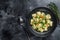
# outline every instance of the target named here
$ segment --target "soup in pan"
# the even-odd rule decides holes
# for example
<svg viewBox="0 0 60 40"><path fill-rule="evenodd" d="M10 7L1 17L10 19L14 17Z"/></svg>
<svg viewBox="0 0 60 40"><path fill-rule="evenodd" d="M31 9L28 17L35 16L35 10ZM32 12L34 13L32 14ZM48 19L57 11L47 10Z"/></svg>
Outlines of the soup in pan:
<svg viewBox="0 0 60 40"><path fill-rule="evenodd" d="M52 27L53 23L52 19L51 21L51 16L48 12L47 14L44 12L38 11L32 14L32 19L31 17L30 23L33 29L39 32L49 31L47 30L49 29L47 28Z"/></svg>

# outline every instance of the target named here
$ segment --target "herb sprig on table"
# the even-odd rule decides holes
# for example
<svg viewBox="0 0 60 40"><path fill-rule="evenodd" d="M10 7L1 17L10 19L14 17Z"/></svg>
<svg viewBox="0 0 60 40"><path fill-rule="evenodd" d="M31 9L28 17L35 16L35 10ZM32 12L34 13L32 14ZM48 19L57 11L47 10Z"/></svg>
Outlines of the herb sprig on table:
<svg viewBox="0 0 60 40"><path fill-rule="evenodd" d="M58 16L59 12L58 8L56 4L52 2L49 3L51 4L46 5L52 10L53 10L56 15L56 16L58 20L59 22L59 20Z"/></svg>

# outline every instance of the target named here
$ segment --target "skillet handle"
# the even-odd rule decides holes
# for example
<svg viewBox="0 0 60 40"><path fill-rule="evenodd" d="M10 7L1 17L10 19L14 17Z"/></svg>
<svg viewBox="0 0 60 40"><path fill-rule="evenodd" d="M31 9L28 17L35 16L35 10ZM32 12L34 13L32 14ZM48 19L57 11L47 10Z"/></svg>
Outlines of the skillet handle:
<svg viewBox="0 0 60 40"><path fill-rule="evenodd" d="M20 21L20 25L24 27L22 28L26 28L26 17L25 16L21 16L19 17Z"/></svg>
<svg viewBox="0 0 60 40"><path fill-rule="evenodd" d="M27 25L26 21L26 17L25 16L21 16L19 17L20 19L20 24L23 28L27 36L28 40L30 40L29 35L27 31L28 30L26 26L27 26L26 23Z"/></svg>

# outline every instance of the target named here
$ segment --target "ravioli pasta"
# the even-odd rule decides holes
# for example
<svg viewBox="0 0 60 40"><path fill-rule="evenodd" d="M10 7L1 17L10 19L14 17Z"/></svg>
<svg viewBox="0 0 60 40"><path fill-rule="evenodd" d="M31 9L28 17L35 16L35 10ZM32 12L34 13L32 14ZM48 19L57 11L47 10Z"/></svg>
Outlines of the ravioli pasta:
<svg viewBox="0 0 60 40"><path fill-rule="evenodd" d="M38 12L32 14L32 19L31 17L30 23L33 29L39 32L49 31L47 30L49 29L47 28L52 27L53 23L53 21L51 19L51 15L50 14L46 14L43 12L38 11Z"/></svg>

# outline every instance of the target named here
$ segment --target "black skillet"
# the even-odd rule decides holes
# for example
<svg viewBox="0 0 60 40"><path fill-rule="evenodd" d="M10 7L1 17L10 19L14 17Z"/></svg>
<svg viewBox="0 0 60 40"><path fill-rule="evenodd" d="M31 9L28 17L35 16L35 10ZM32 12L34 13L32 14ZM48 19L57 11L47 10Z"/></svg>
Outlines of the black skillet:
<svg viewBox="0 0 60 40"><path fill-rule="evenodd" d="M34 9L27 15L26 16L26 25L28 30L34 35L38 37L44 37L48 36L54 31L57 26L57 18L55 14L51 9L44 7L39 7ZM38 32L33 29L30 24L30 21L32 17L33 12L34 13L38 11L45 12L47 15L47 13L51 15L52 18L51 19L53 22L53 26L52 27L47 30L49 31L44 32L40 33L42 32Z"/></svg>

